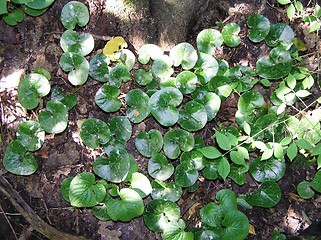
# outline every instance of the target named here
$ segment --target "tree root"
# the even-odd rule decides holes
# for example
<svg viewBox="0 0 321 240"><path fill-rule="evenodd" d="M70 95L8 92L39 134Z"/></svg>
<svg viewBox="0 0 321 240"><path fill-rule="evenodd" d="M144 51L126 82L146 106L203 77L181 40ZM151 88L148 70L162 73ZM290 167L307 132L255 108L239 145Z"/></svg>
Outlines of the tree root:
<svg viewBox="0 0 321 240"><path fill-rule="evenodd" d="M0 175L0 190L10 201L13 205L28 222L29 222L33 229L34 229L48 238L52 240L86 240L86 238L79 236L75 236L61 231L53 227L41 219L27 203L23 199L19 194L13 187L6 179L6 178Z"/></svg>

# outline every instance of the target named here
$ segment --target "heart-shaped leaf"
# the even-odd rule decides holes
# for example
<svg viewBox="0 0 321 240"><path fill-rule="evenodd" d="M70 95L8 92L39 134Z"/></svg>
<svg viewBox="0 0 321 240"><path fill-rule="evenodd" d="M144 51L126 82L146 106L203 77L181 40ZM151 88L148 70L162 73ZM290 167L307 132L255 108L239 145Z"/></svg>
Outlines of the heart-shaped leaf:
<svg viewBox="0 0 321 240"><path fill-rule="evenodd" d="M233 92L232 81L229 77L223 76L216 76L212 78L208 84L208 89L211 91L215 92L221 99L221 100L225 100L228 96L229 97L232 92Z"/></svg>
<svg viewBox="0 0 321 240"><path fill-rule="evenodd" d="M142 121L148 117L150 113L148 106L149 98L147 94L141 90L137 89L134 89L129 91L126 95L125 100L127 104L127 105L131 107L126 111L126 113L130 121L134 123L138 123Z"/></svg>
<svg viewBox="0 0 321 240"><path fill-rule="evenodd" d="M311 187L316 191L320 193L321 193L321 170L319 170L315 175L313 179L310 184Z"/></svg>
<svg viewBox="0 0 321 240"><path fill-rule="evenodd" d="M89 75L94 79L100 82L107 82L108 80L109 69L108 64L109 66L109 61L107 57L103 54L96 54L90 61L90 68Z"/></svg>
<svg viewBox="0 0 321 240"><path fill-rule="evenodd" d="M155 60L160 57L163 56L163 51L159 46L152 44L144 44L138 51L138 56L139 54L138 61L142 64L146 64L151 60L149 59Z"/></svg>
<svg viewBox="0 0 321 240"><path fill-rule="evenodd" d="M135 73L135 81L140 85L145 86L150 83L152 82L153 78L152 74L149 72L147 72L142 69L138 69Z"/></svg>
<svg viewBox="0 0 321 240"><path fill-rule="evenodd" d="M197 52L191 44L184 42L186 43L180 43L170 50L170 55L169 55L173 60L174 66L176 67L180 65L181 65L184 70L186 70L190 69L194 67L197 61L198 57Z"/></svg>
<svg viewBox="0 0 321 240"><path fill-rule="evenodd" d="M63 132L66 128L68 124L68 110L66 106L62 103L56 100L51 100L47 103L46 107L46 111L43 111L39 113L39 122L42 128L43 129L48 133L52 133L57 134Z"/></svg>
<svg viewBox="0 0 321 240"><path fill-rule="evenodd" d="M110 153L108 158L98 157L95 161L93 165L94 172L100 177L108 181L115 183L119 183L125 180L129 172L130 167L130 163L129 154L123 149L115 149L110 152Z"/></svg>
<svg viewBox="0 0 321 240"><path fill-rule="evenodd" d="M107 206L107 210L108 214L113 221L121 221L126 222L130 221L134 218L138 217L142 215L144 211L144 204L142 199L139 194L135 191L131 189L127 188L124 188L120 190L119 195L120 200L111 198L108 199L106 204Z"/></svg>
<svg viewBox="0 0 321 240"><path fill-rule="evenodd" d="M176 159L180 154L181 150L185 152L191 151L193 149L194 145L194 140L193 136L190 132L180 129L172 129L167 132L164 136L164 145L163 149L166 156L171 159Z"/></svg>
<svg viewBox="0 0 321 240"><path fill-rule="evenodd" d="M174 166L166 160L168 159L162 154L157 154L153 155L153 156L148 162L148 172L150 176L158 180L163 181L169 179L174 172Z"/></svg>
<svg viewBox="0 0 321 240"><path fill-rule="evenodd" d="M38 10L44 9L49 7L55 0L32 0L34 1L29 1L26 3L24 4L30 8Z"/></svg>
<svg viewBox="0 0 321 240"><path fill-rule="evenodd" d="M149 230L153 231L154 232L161 232L163 231L170 226L173 222L177 222L180 217L180 209L178 205L171 201L168 201L160 199L156 199L151 201L146 204L143 217L144 217L144 221Z"/></svg>
<svg viewBox="0 0 321 240"><path fill-rule="evenodd" d="M276 181L280 180L284 175L285 173L285 161L283 160L272 157L273 158L271 158L267 160L261 161L261 158L257 158L252 161L250 165L250 172L255 180L259 182L263 182L271 180Z"/></svg>
<svg viewBox="0 0 321 240"><path fill-rule="evenodd" d="M232 80L233 88L240 92L245 92L251 89L257 81L254 77L256 74L252 68L239 65L230 69L229 74L229 78Z"/></svg>
<svg viewBox="0 0 321 240"><path fill-rule="evenodd" d="M259 76L263 78L272 79L278 79L284 77L289 74L292 68L293 63L289 52L279 47L275 47L277 48L272 49L269 55L269 58L260 58L256 63L256 71Z"/></svg>
<svg viewBox="0 0 321 240"><path fill-rule="evenodd" d="M190 240L194 240L194 234L191 232L187 232L184 230L186 226L185 222L181 219L177 222L173 222L169 227L165 229L162 236L163 238L163 240L175 240L179 239Z"/></svg>
<svg viewBox="0 0 321 240"><path fill-rule="evenodd" d="M206 205L200 210L200 216L202 220L203 223L211 227L219 227L221 223L222 217L223 217L222 208L218 205L213 202L211 202Z"/></svg>
<svg viewBox="0 0 321 240"><path fill-rule="evenodd" d="M250 205L268 208L274 207L280 200L281 198L281 192L280 188L276 182L272 181L267 181L262 183L260 187L255 191L250 193L245 196L245 199Z"/></svg>
<svg viewBox="0 0 321 240"><path fill-rule="evenodd" d="M239 185L242 185L246 183L246 173L248 172L249 168L248 164L244 165L231 164L230 167L230 172L228 176L230 178L236 183Z"/></svg>
<svg viewBox="0 0 321 240"><path fill-rule="evenodd" d="M214 51L215 47L219 47L221 46L223 42L223 38L221 33L217 30L211 29L205 29L201 31L197 36L196 43L197 41L197 48L200 50L198 51L211 55L215 52Z"/></svg>
<svg viewBox="0 0 321 240"><path fill-rule="evenodd" d="M38 165L33 155L29 153L27 153L27 148L23 146L23 144L18 140L14 140L9 143L9 144L4 155L3 162L3 164L7 171L14 174L21 175L30 175L34 173L37 169Z"/></svg>
<svg viewBox="0 0 321 240"><path fill-rule="evenodd" d="M207 83L217 74L219 67L218 63L215 58L208 54L206 54L201 52L199 53L198 54L198 59L194 67L196 76L197 76L198 80L201 84L205 84Z"/></svg>
<svg viewBox="0 0 321 240"><path fill-rule="evenodd" d="M77 25L81 27L84 27L89 21L89 12L87 8L83 3L76 1L71 1L64 5L64 6L61 13L61 21L63 25L66 29L74 29Z"/></svg>
<svg viewBox="0 0 321 240"><path fill-rule="evenodd" d="M127 67L128 71L132 70L135 64L136 58L133 52L127 49L122 49L121 54L118 60L121 63L125 66Z"/></svg>
<svg viewBox="0 0 321 240"><path fill-rule="evenodd" d="M258 14L253 14L248 18L247 23L248 27L251 29L248 35L249 39L253 42L258 43L256 42L261 42L268 34L270 30L270 22L265 16Z"/></svg>
<svg viewBox="0 0 321 240"><path fill-rule="evenodd" d="M81 55L77 53L71 52L65 52L61 57L59 62L61 67L65 72L69 72L68 77L68 79L72 85L83 85L87 80L89 73L89 64L87 60Z"/></svg>
<svg viewBox="0 0 321 240"><path fill-rule="evenodd" d="M74 31L70 29L67 29L62 35L60 41L60 45L64 52L74 52L84 56L88 55L94 48L94 40L91 34L85 33L83 33L79 35Z"/></svg>
<svg viewBox="0 0 321 240"><path fill-rule="evenodd" d="M121 142L127 142L130 138L132 134L132 126L130 122L127 117L122 116L118 116L109 120L108 123L109 129L110 127L111 135L117 140Z"/></svg>
<svg viewBox="0 0 321 240"><path fill-rule="evenodd" d="M172 69L173 64L173 60L168 56L166 55L162 55L155 59L155 60L152 65L151 69L151 73L155 76L161 79L165 79L170 77L174 72L173 67Z"/></svg>
<svg viewBox="0 0 321 240"><path fill-rule="evenodd" d="M175 108L182 103L183 97L182 93L177 89L173 87L166 87L156 92L150 97L148 105L149 105L149 109L151 113L155 118L158 122L164 126L170 126L174 125L177 121L179 117L179 113L178 109Z"/></svg>
<svg viewBox="0 0 321 240"><path fill-rule="evenodd" d="M130 184L131 182L130 188L134 190L143 198L147 197L152 191L152 187L149 180L146 176L141 173L136 172L134 173L133 173L131 178L130 180Z"/></svg>
<svg viewBox="0 0 321 240"><path fill-rule="evenodd" d="M106 195L105 181L100 181L95 184L95 178L94 174L87 172L83 172L85 173L80 173L74 177L70 183L69 196L70 204L75 207L92 207L103 201Z"/></svg>
<svg viewBox="0 0 321 240"><path fill-rule="evenodd" d="M222 35L224 43L228 46L231 47L236 47L240 44L241 40L239 36L238 35L240 31L240 27L238 24L234 23L228 23L227 25L223 27L222 31Z"/></svg>
<svg viewBox="0 0 321 240"><path fill-rule="evenodd" d="M39 102L39 97L43 97L47 95L50 91L50 84L48 80L44 75L36 73L31 73L23 77L19 83L18 88L18 100L21 105L27 109L33 109L38 106Z"/></svg>
<svg viewBox="0 0 321 240"><path fill-rule="evenodd" d="M194 150L187 152L183 152L180 157L180 161L181 163L187 161L191 162L197 170L201 170L205 167L205 163L203 155L200 151L196 150Z"/></svg>
<svg viewBox="0 0 321 240"><path fill-rule="evenodd" d="M291 27L283 23L278 23L272 25L268 34L265 38L266 44L271 47L282 46L287 50L293 45L294 39L294 33Z"/></svg>
<svg viewBox="0 0 321 240"><path fill-rule="evenodd" d="M207 121L207 113L205 108L204 105L196 101L192 100L187 103L183 109L179 111L179 116L178 123L182 128L187 130L190 131L196 131L200 130L206 125Z"/></svg>
<svg viewBox="0 0 321 240"><path fill-rule="evenodd" d="M245 93L240 96L238 103L238 111L243 114L246 115L250 115L253 111L254 109L262 107L264 103L264 99L262 94L260 92L252 90L252 91L245 92Z"/></svg>
<svg viewBox="0 0 321 240"><path fill-rule="evenodd" d="M196 88L198 83L198 79L196 75L193 73L189 71L183 71L177 75L175 79L175 86L184 94L189 94L193 92Z"/></svg>
<svg viewBox="0 0 321 240"><path fill-rule="evenodd" d="M56 87L52 92L51 96L51 100L57 100L61 102L67 107L68 111L74 107L76 105L77 101L77 97L76 95L72 93L68 94L65 95L60 87Z"/></svg>
<svg viewBox="0 0 321 240"><path fill-rule="evenodd" d="M189 187L195 184L198 179L198 172L193 163L189 161L184 161L177 166L174 175L175 183L182 187Z"/></svg>
<svg viewBox="0 0 321 240"><path fill-rule="evenodd" d="M121 86L122 82L126 82L130 80L131 76L129 71L126 66L122 65L118 65L116 66L110 70L108 77L108 82L109 80L110 85L115 86L119 88Z"/></svg>
<svg viewBox="0 0 321 240"><path fill-rule="evenodd" d="M296 190L297 188L297 191L301 198L305 199L309 199L313 197L315 193L311 188L310 184L311 183L307 181L303 181L298 184Z"/></svg>
<svg viewBox="0 0 321 240"><path fill-rule="evenodd" d="M44 130L40 126L39 122L35 121L27 121L20 124L17 130L17 140L19 140L22 144L22 145L26 147L28 151L35 151L41 148L41 147L44 142L45 138L45 134Z"/></svg>
<svg viewBox="0 0 321 240"><path fill-rule="evenodd" d="M91 119L86 119L83 123L80 129L80 136L84 144L89 147L93 149L97 148L100 144L103 145L107 143L110 139L110 132L109 128L107 124L101 120L93 118L89 118Z"/></svg>
<svg viewBox="0 0 321 240"><path fill-rule="evenodd" d="M119 88L115 87L117 86L108 85L104 85L98 90L95 96L95 101L96 103L103 111L108 112L116 112L122 106L122 102L118 99L120 92Z"/></svg>
<svg viewBox="0 0 321 240"><path fill-rule="evenodd" d="M153 182L152 180L152 187L153 189L151 194L153 199L161 199L170 201L175 202L179 200L182 195L182 189L178 184L174 182L166 183L158 180L154 180Z"/></svg>
<svg viewBox="0 0 321 240"><path fill-rule="evenodd" d="M148 132L142 132L140 133L136 136L135 145L137 149L143 156L147 157L151 157L156 154L162 149L163 145L163 140L162 135L158 130L154 129L153 129Z"/></svg>
<svg viewBox="0 0 321 240"><path fill-rule="evenodd" d="M218 172L218 167L219 161L216 160L216 159L213 161L205 160L204 165L205 163L205 169L203 170L203 174L204 178L208 179L209 180L214 180L218 178L219 177Z"/></svg>

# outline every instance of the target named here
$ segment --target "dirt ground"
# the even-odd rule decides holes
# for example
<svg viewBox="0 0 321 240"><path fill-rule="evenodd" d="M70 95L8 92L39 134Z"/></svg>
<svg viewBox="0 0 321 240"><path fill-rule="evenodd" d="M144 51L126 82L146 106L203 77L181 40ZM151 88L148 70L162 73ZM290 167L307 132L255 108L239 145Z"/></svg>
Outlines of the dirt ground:
<svg viewBox="0 0 321 240"><path fill-rule="evenodd" d="M0 81L1 119L0 158L1 160L8 144L15 136L15 132L19 124L27 119L35 119L39 110L43 109L47 100L42 100L38 108L33 111L25 111L18 102L16 89L21 75L39 67L47 69L51 74L51 87L61 86L65 92L76 92L78 97L77 105L70 111L68 129L59 135L47 135L44 146L35 154L40 168L31 176L17 176L7 173L3 175L13 186L34 211L44 220L57 229L96 240L148 240L161 239L160 235L150 232L144 225L142 217L135 219L129 223L114 222L110 221L104 222L98 220L87 209L74 209L61 198L60 189L62 180L69 176L75 176L78 172L91 171L94 159L93 152L81 144L77 124L78 120L93 117L106 121L116 115L103 113L96 105L93 97L102 84L90 79L83 87L75 88L69 84L65 74L59 67L59 59L62 53L59 43L61 34L64 30L59 18L62 7L69 1L57 0L53 6L42 16L35 18L28 17L15 28L9 27L0 20ZM296 197L296 185L305 179L311 180L316 166L300 166L293 164L287 167L285 175L279 183L282 191L282 199L276 207L270 209L256 208L249 210L241 209L248 217L255 230L255 234L250 234L248 239L270 239L270 233L275 229L288 235L295 235L314 221L321 219L321 196L317 195L310 200L302 200ZM186 40L194 45L197 34L204 28L214 27L216 21L237 22L241 27L242 44L234 50L223 47L217 50L215 57L227 60L231 66L238 64L254 66L257 59L267 54L269 50L262 45L254 45L247 40L245 28L247 17L254 12L259 12L269 18L272 23L286 20L283 10L275 8L275 0L265 1L246 0L240 1L221 1L209 0L207 5L202 8L202 14L188 24ZM161 34L156 30L149 25L157 20L140 19L138 15L132 14L137 18L135 24L122 22L114 15L107 12L103 5L104 0L80 0L90 8L91 20L83 31L93 34L95 38L95 48L89 59L103 48L106 42L105 37L122 35L129 44L130 50L134 51L150 39L155 42L155 36L150 38L138 34ZM10 240L25 236L19 239L48 239L32 229L28 223L10 203L4 195L0 194L0 239ZM198 202L202 203L199 207L214 199L216 192L223 188L231 188L237 194L249 192L257 187L249 175L248 183L240 187L229 180L224 183L220 180L202 182L199 191L192 195L185 192L179 203L184 220L188 218L188 209ZM229 125L234 124L234 113L236 112L237 96L233 95L224 102L217 117L202 130L201 134L206 137L206 145L212 145L213 128L218 124ZM127 146L127 150L137 158L140 171L146 173L147 161L135 149L134 138L143 126L147 130L154 128L164 131L151 117L144 124L133 125L133 135ZM121 92L126 92L137 85L131 81L122 86ZM196 225L198 218L197 214L187 221L189 226ZM268 98L269 90L260 89ZM299 28L294 28L299 37L302 33Z"/></svg>

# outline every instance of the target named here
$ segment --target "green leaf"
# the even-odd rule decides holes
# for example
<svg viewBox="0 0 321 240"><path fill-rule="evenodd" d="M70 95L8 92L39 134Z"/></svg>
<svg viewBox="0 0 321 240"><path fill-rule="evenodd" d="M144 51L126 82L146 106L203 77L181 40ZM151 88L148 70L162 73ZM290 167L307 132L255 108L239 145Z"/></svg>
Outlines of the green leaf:
<svg viewBox="0 0 321 240"><path fill-rule="evenodd" d="M27 148L23 146L23 144L18 140L14 140L9 143L9 144L4 155L3 162L3 164L7 171L14 174L21 175L30 175L34 173L37 169L38 165L33 155L29 153L27 153Z"/></svg>
<svg viewBox="0 0 321 240"><path fill-rule="evenodd" d="M180 64L185 71L194 67L198 59L197 51L194 48L191 44L184 42L186 43L181 43L177 45L173 48L170 51L169 55L172 60L173 58L173 63L175 67L178 67Z"/></svg>
<svg viewBox="0 0 321 240"><path fill-rule="evenodd" d="M77 53L71 52L66 52L62 54L62 55L59 63L64 72L69 72L68 77L69 82L73 85L77 86L79 85L83 85L87 80L89 73L89 64L85 57Z"/></svg>
<svg viewBox="0 0 321 240"><path fill-rule="evenodd" d="M245 164L245 159L249 159L249 155L247 149L243 147L239 147L238 146L237 151L231 151L230 153L230 157L232 161L236 164L241 165L245 165L246 163Z"/></svg>
<svg viewBox="0 0 321 240"><path fill-rule="evenodd" d="M172 129L167 132L164 136L164 145L163 149L166 156L171 159L176 159L180 154L181 150L185 152L191 151L193 149L194 145L194 140L193 136L190 132L180 129Z"/></svg>
<svg viewBox="0 0 321 240"><path fill-rule="evenodd" d="M291 0L277 0L277 2L283 5L285 5L291 3Z"/></svg>
<svg viewBox="0 0 321 240"><path fill-rule="evenodd" d="M149 109L151 113L160 124L164 126L170 126L174 125L177 121L179 117L179 113L178 109L175 108L182 103L183 97L182 93L177 89L172 87L166 87L156 92L150 97L148 105L149 105Z"/></svg>
<svg viewBox="0 0 321 240"><path fill-rule="evenodd" d="M242 185L246 183L246 173L247 173L249 169L248 164L244 165L237 165L232 163L230 167L230 172L228 176L230 178L236 183L239 185Z"/></svg>
<svg viewBox="0 0 321 240"><path fill-rule="evenodd" d="M174 223L174 224L168 227L164 232L162 236L163 236L163 240L194 240L194 235L192 232L188 232L184 231L185 226L185 222L184 225L184 227L181 227L179 223ZM183 223L183 220L182 221Z"/></svg>
<svg viewBox="0 0 321 240"><path fill-rule="evenodd" d="M284 160L277 159L275 158L271 158L268 160L263 161L262 162L260 158L256 158L251 162L249 170L251 174L255 180L259 182L272 181L277 181L281 179L284 176L285 172L286 165Z"/></svg>
<svg viewBox="0 0 321 240"><path fill-rule="evenodd" d="M300 148L308 150L312 148L313 146L312 147L311 143L304 139L299 139L295 141L296 145Z"/></svg>
<svg viewBox="0 0 321 240"><path fill-rule="evenodd" d="M96 54L90 61L90 68L89 75L94 79L100 82L107 82L108 80L109 69L108 64L109 66L109 61L107 57L103 54Z"/></svg>
<svg viewBox="0 0 321 240"><path fill-rule="evenodd" d="M172 68L173 64L173 60L168 56L167 55L163 55L155 59L155 60L152 65L150 72L156 77L161 78L159 79L164 79L168 78L174 73L174 69Z"/></svg>
<svg viewBox="0 0 321 240"><path fill-rule="evenodd" d="M304 181L303 181L298 184L296 190L297 188L297 191L301 198L305 199L309 199L313 197L315 193L311 188L310 186L310 182Z"/></svg>
<svg viewBox="0 0 321 240"><path fill-rule="evenodd" d="M131 182L130 188L138 192L141 197L144 198L149 195L152 191L152 187L149 180L146 176L141 173L140 173L137 172L133 173L131 178L130 180L130 184Z"/></svg>
<svg viewBox="0 0 321 240"><path fill-rule="evenodd" d="M69 194L70 184L73 179L73 177L70 177L66 178L62 181L61 186L61 194L65 201L69 202L70 204Z"/></svg>
<svg viewBox="0 0 321 240"><path fill-rule="evenodd" d="M229 47L236 47L240 44L241 40L239 36L238 35L240 31L240 27L238 24L234 23L228 23L227 25L223 27L222 32L222 36L225 44Z"/></svg>
<svg viewBox="0 0 321 240"><path fill-rule="evenodd" d="M221 157L222 155L222 153L214 147L210 146L206 147L204 147L197 150L199 151L207 158L211 159L215 159Z"/></svg>
<svg viewBox="0 0 321 240"><path fill-rule="evenodd" d="M233 91L232 85L231 87L232 82L230 78L225 76L214 76L210 81L208 85L208 87L210 91L214 91L222 100L226 100L227 96L228 98Z"/></svg>
<svg viewBox="0 0 321 240"><path fill-rule="evenodd" d="M38 16L42 15L42 14L48 10L48 8L40 9L34 9L29 7L25 5L21 5L21 6L23 10L27 15L35 17Z"/></svg>
<svg viewBox="0 0 321 240"><path fill-rule="evenodd" d="M44 9L49 7L55 0L35 0L31 1L29 1L26 3L26 7L27 6L30 8L38 10Z"/></svg>
<svg viewBox="0 0 321 240"><path fill-rule="evenodd" d="M164 181L170 178L174 172L174 166L170 163L167 160L166 156L165 156L162 154L159 153L154 155L153 156L148 162L148 172L150 176L158 180L163 181Z"/></svg>
<svg viewBox="0 0 321 240"><path fill-rule="evenodd" d="M66 128L68 124L68 110L66 106L62 103L56 100L51 100L47 103L46 107L46 111L43 111L39 113L39 122L42 128L43 129L48 133L52 133L57 134L63 132Z"/></svg>
<svg viewBox="0 0 321 240"><path fill-rule="evenodd" d="M44 76L40 74L36 73L31 73L23 77L19 83L18 88L18 100L21 105L27 109L33 109L38 106L39 102L39 98L42 97L46 96L50 91L50 84L47 78Z"/></svg>
<svg viewBox="0 0 321 240"><path fill-rule="evenodd" d="M314 156L321 155L321 143L318 143L313 150L311 154L311 156Z"/></svg>
<svg viewBox="0 0 321 240"><path fill-rule="evenodd" d="M219 177L218 172L218 167L219 161L215 159L215 161L211 161L207 160L204 161L205 169L203 170L203 174L204 178L208 179L209 180L215 180Z"/></svg>
<svg viewBox="0 0 321 240"><path fill-rule="evenodd" d="M154 232L162 232L169 227L173 222L177 222L180 217L180 209L178 205L171 201L168 201L160 199L156 199L149 202L145 205L144 216L143 214L144 221L149 230L153 231Z"/></svg>
<svg viewBox="0 0 321 240"><path fill-rule="evenodd" d="M277 47L273 49L272 49L269 55L269 58L260 58L256 63L256 70L258 75L263 78L270 79L278 79L284 77L289 74L292 68L293 63L292 60L290 53L282 48L278 47Z"/></svg>
<svg viewBox="0 0 321 240"><path fill-rule="evenodd" d="M217 168L218 174L222 177L224 181L226 181L226 177L229 175L230 171L230 165L228 161L225 157L221 157L218 164Z"/></svg>
<svg viewBox="0 0 321 240"><path fill-rule="evenodd" d="M137 135L135 140L135 144L136 148L143 156L147 157L151 157L156 154L162 149L163 145L163 139L162 135L158 130L154 129L153 129L148 132L142 132Z"/></svg>
<svg viewBox="0 0 321 240"><path fill-rule="evenodd" d="M227 240L229 239L242 240L246 238L249 232L249 221L246 215L243 213L239 211L229 211L225 216L223 220L222 219L222 224L223 228L219 229L218 234L219 232L220 238L221 239Z"/></svg>
<svg viewBox="0 0 321 240"><path fill-rule="evenodd" d="M288 51L293 44L294 40L294 33L291 27L283 23L278 23L272 25L268 34L265 39L267 45L271 47L283 46Z"/></svg>
<svg viewBox="0 0 321 240"><path fill-rule="evenodd" d="M229 78L232 80L233 88L240 92L245 92L251 89L257 81L254 77L256 74L252 68L239 65L237 65L229 70Z"/></svg>
<svg viewBox="0 0 321 240"><path fill-rule="evenodd" d="M196 150L194 150L187 152L183 152L180 157L180 161L181 163L185 161L189 161L194 165L195 169L200 170L202 170L205 166L205 158L204 158L202 153L201 152Z"/></svg>
<svg viewBox="0 0 321 240"><path fill-rule="evenodd" d="M293 159L297 156L298 152L298 149L296 144L294 143L292 143L287 149L287 155L291 162L292 160L293 162Z"/></svg>
<svg viewBox="0 0 321 240"><path fill-rule="evenodd" d="M135 81L140 85L145 86L150 83L152 82L153 78L152 74L149 72L147 72L142 69L138 69L135 73Z"/></svg>
<svg viewBox="0 0 321 240"><path fill-rule="evenodd" d="M65 95L60 87L56 87L52 92L51 96L51 100L57 100L64 104L67 107L68 111L74 107L76 105L77 101L77 96L75 94L71 93L72 94L67 94Z"/></svg>
<svg viewBox="0 0 321 240"><path fill-rule="evenodd" d="M107 123L110 129L111 133L111 135L115 137L115 139L120 141L123 142L127 142L130 138L132 134L132 126L130 122L127 117L121 116L116 116L109 120L108 123Z"/></svg>
<svg viewBox="0 0 321 240"><path fill-rule="evenodd" d="M153 199L161 199L170 201L175 202L179 200L181 198L182 194L182 189L176 182L172 182L166 183L158 180L154 180L153 182L152 180L152 187L153 189L151 195Z"/></svg>
<svg viewBox="0 0 321 240"><path fill-rule="evenodd" d="M194 67L196 76L197 76L198 80L201 84L205 84L207 83L217 74L219 67L218 63L215 58L208 54L207 54L200 52L198 54L198 59Z"/></svg>
<svg viewBox="0 0 321 240"><path fill-rule="evenodd" d="M66 29L74 29L77 25L81 27L82 27L86 26L89 21L89 12L87 8L83 3L75 1L71 1L64 5L64 6L61 13L61 21L63 25Z"/></svg>
<svg viewBox="0 0 321 240"><path fill-rule="evenodd" d="M203 223L211 227L218 228L216 227L220 227L221 221L223 217L223 212L221 207L213 202L211 202L206 205L200 210L200 215Z"/></svg>
<svg viewBox="0 0 321 240"><path fill-rule="evenodd" d="M94 216L100 220L103 221L107 221L111 220L110 215L109 217L106 203L108 199L110 196L107 195L104 201L98 205L94 206L91 210Z"/></svg>
<svg viewBox="0 0 321 240"><path fill-rule="evenodd" d="M23 21L24 19L24 15L23 11L17 9L15 10L14 11L7 14L2 17L3 21L7 24L11 26L16 26L17 24L18 23Z"/></svg>
<svg viewBox="0 0 321 240"><path fill-rule="evenodd" d="M94 48L94 40L91 34L85 33L78 35L77 32L70 29L67 29L62 35L60 41L60 45L64 52L72 52L80 54L80 55L85 56L89 54Z"/></svg>
<svg viewBox="0 0 321 240"><path fill-rule="evenodd" d="M295 15L295 10L296 12L295 7L292 3L288 6L287 11L287 16L291 22L292 20L293 19Z"/></svg>
<svg viewBox="0 0 321 240"><path fill-rule="evenodd" d="M133 52L128 49L122 49L121 54L118 60L121 63L125 66L126 66L129 71L132 70L135 64L136 58Z"/></svg>
<svg viewBox="0 0 321 240"><path fill-rule="evenodd" d="M216 141L220 148L227 151L231 149L231 144L227 136L224 134L220 132L216 131L215 135Z"/></svg>
<svg viewBox="0 0 321 240"><path fill-rule="evenodd" d="M125 180L129 172L130 166L130 158L128 153L123 149L115 149L110 152L110 153L108 158L98 157L95 161L93 165L94 172L100 177L108 181L115 183L119 183Z"/></svg>
<svg viewBox="0 0 321 240"><path fill-rule="evenodd" d="M131 107L126 111L126 113L130 121L134 123L138 123L142 121L148 117L150 113L148 106L149 98L147 94L142 91L138 89L134 89L129 91L126 95L125 100L127 104L127 105Z"/></svg>
<svg viewBox="0 0 321 240"><path fill-rule="evenodd" d="M315 175L313 179L310 184L311 187L316 191L320 193L321 193L321 170L319 170Z"/></svg>
<svg viewBox="0 0 321 240"><path fill-rule="evenodd" d="M188 161L184 161L177 166L175 171L174 176L175 183L182 187L189 187L195 184L198 179L198 172L194 165L192 162Z"/></svg>
<svg viewBox="0 0 321 240"><path fill-rule="evenodd" d="M205 91L199 90L201 91L196 90L192 95L194 100L203 104L205 108L207 115L207 122L208 122L214 119L218 112L220 108L221 104L221 100L219 96L213 92Z"/></svg>
<svg viewBox="0 0 321 240"><path fill-rule="evenodd" d="M319 30L321 26L321 22L319 21L315 21L311 23L310 26L309 33L318 31Z"/></svg>
<svg viewBox="0 0 321 240"><path fill-rule="evenodd" d="M125 188L120 190L119 195L119 199L108 198L106 205L107 205L107 210L108 214L113 221L117 221L128 222L132 220L134 218L138 217L142 215L144 211L144 204L142 199L138 193L131 189Z"/></svg>
<svg viewBox="0 0 321 240"><path fill-rule="evenodd" d="M45 133L38 122L36 121L27 121L20 124L17 130L17 140L19 140L22 144L22 145L26 147L28 151L35 151L41 148L42 144L44 143L45 137Z"/></svg>
<svg viewBox="0 0 321 240"><path fill-rule="evenodd" d="M105 184L101 181L95 183L95 178L94 174L87 172L83 172L85 173L80 173L74 177L70 183L69 194L69 196L70 204L75 207L92 207L103 201L106 195L106 191Z"/></svg>
<svg viewBox="0 0 321 240"><path fill-rule="evenodd" d="M314 13L317 18L320 18L321 16L321 8L319 4L317 2L314 7Z"/></svg>
<svg viewBox="0 0 321 240"><path fill-rule="evenodd" d="M198 82L199 84L197 76L193 73L189 71L182 71L176 76L175 81L175 85L182 93L183 94L189 94L193 92L196 89Z"/></svg>
<svg viewBox="0 0 321 240"><path fill-rule="evenodd" d="M138 56L139 54L138 61L142 64L146 64L151 60L149 59L155 60L160 57L163 56L163 51L159 46L152 44L144 44L138 51Z"/></svg>
<svg viewBox="0 0 321 240"><path fill-rule="evenodd" d="M264 103L264 99L262 94L260 92L252 90L252 91L245 92L245 93L240 96L238 103L238 109L240 112L241 113L245 115L248 115L252 113L254 109L262 107Z"/></svg>
<svg viewBox="0 0 321 240"><path fill-rule="evenodd" d="M103 145L107 143L110 139L110 132L109 128L107 124L101 120L93 118L89 118L84 121L80 129L80 136L84 144L89 147L93 149L97 148L99 145Z"/></svg>
<svg viewBox="0 0 321 240"><path fill-rule="evenodd" d="M115 112L119 110L122 105L122 103L119 99L120 90L115 86L109 85L104 85L98 90L95 96L95 101L99 108L106 112Z"/></svg>
<svg viewBox="0 0 321 240"><path fill-rule="evenodd" d="M248 27L251 29L248 35L249 39L253 42L257 43L262 41L268 34L270 30L270 21L265 16L258 14L253 14L248 18L247 23Z"/></svg>
<svg viewBox="0 0 321 240"><path fill-rule="evenodd" d="M197 48L200 50L198 51L211 55L215 52L214 51L215 47L219 47L222 45L223 41L222 35L218 30L210 29L205 29L201 31L197 36L196 43L197 41Z"/></svg>
<svg viewBox="0 0 321 240"><path fill-rule="evenodd" d="M268 208L274 207L280 200L281 198L281 192L280 188L276 182L272 181L267 181L262 183L260 187L255 191L250 193L245 196L245 200L250 204L253 206Z"/></svg>
<svg viewBox="0 0 321 240"><path fill-rule="evenodd" d="M7 0L0 0L0 15L8 13L7 8Z"/></svg>
<svg viewBox="0 0 321 240"><path fill-rule="evenodd" d="M185 109L183 109L179 111L179 115L178 124L184 129L190 131L196 131L200 130L206 125L207 121L207 113L205 108L203 104L196 102L198 101L191 101L187 102L184 108Z"/></svg>

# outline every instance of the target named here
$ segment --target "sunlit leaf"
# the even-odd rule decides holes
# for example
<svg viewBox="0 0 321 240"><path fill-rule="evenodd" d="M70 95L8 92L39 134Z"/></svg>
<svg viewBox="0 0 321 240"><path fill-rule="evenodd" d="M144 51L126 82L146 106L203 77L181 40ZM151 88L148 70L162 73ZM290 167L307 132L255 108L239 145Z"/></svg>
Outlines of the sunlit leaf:
<svg viewBox="0 0 321 240"><path fill-rule="evenodd" d="M121 54L121 50L124 48L127 48L128 46L124 38L120 36L117 36L108 41L105 46L103 50L103 54L111 61L115 61L119 58Z"/></svg>
<svg viewBox="0 0 321 240"><path fill-rule="evenodd" d="M77 25L81 27L84 27L89 21L89 12L87 8L83 3L76 1L71 1L65 5L64 6L61 13L61 21L64 27L68 29L74 29Z"/></svg>

